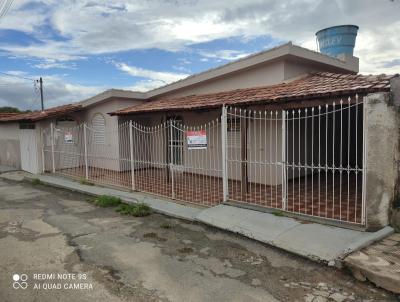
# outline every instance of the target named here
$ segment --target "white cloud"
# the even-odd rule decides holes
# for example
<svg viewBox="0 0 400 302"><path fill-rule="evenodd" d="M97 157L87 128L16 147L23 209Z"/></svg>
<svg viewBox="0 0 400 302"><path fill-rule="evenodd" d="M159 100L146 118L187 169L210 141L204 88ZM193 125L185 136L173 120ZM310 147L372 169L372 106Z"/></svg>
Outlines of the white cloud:
<svg viewBox="0 0 400 302"><path fill-rule="evenodd" d="M251 54L251 53L235 50L218 50L214 52L200 51L199 52L200 55L206 58L211 58L219 60L232 61L240 59L245 57ZM204 58L202 59L204 62Z"/></svg>
<svg viewBox="0 0 400 302"><path fill-rule="evenodd" d="M156 83L160 83L163 85L180 80L189 76L189 74L182 73L164 72L157 71L145 69L134 66L130 66L124 63L120 63L116 62L118 63L114 63L117 68L123 71L132 76L137 77L144 78L150 80L153 86Z"/></svg>
<svg viewBox="0 0 400 302"><path fill-rule="evenodd" d="M73 63L67 62L69 63L62 62L58 62L52 59L47 59L49 60L45 60L37 64L34 64L33 66L40 69L50 69L54 68L65 69L76 69L76 63L72 62Z"/></svg>
<svg viewBox="0 0 400 302"><path fill-rule="evenodd" d="M160 87L165 85L165 83L161 81L157 80L143 80L136 82L134 85L127 87L122 88L125 89L135 91L144 92Z"/></svg>
<svg viewBox="0 0 400 302"><path fill-rule="evenodd" d="M67 82L62 77L54 76L48 76L44 78L44 99L45 107L47 108L70 103L77 102L92 96L106 89L105 87L85 86ZM0 106L11 106L26 110L36 110L40 108L40 95L36 85L31 81L14 77L0 76ZM30 78L37 78L36 76L17 71L8 71L7 73Z"/></svg>
<svg viewBox="0 0 400 302"><path fill-rule="evenodd" d="M293 40L296 44L315 46L314 34L318 29L339 24L356 24L360 26L360 33L355 52L360 58L362 72L393 72L397 70L390 62L399 58L400 48L400 24L398 20L398 11L400 11L400 1L352 0L290 0L286 1L270 0L231 0L228 6L225 1L206 0L202 1L190 0L159 0L137 1L107 0L96 2L89 0L76 1L62 0L43 0L39 2L32 2L29 8L24 5L30 1L24 0L14 6L0 23L0 28L14 29L26 32L42 41L25 46L4 45L0 48L12 55L64 61L81 59L92 54L106 54L135 49L158 48L168 50L183 50L192 44L236 36L249 37L268 34L279 40ZM49 27L65 40L54 40L51 35L47 36L42 29ZM225 60L231 60L240 57L239 53L224 53Z"/></svg>

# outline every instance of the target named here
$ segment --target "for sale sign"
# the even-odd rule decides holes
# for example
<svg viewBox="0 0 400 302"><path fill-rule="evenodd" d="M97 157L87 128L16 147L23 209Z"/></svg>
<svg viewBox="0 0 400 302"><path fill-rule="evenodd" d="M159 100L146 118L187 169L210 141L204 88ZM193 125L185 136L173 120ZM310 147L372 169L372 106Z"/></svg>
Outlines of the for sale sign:
<svg viewBox="0 0 400 302"><path fill-rule="evenodd" d="M73 141L73 136L72 132L68 131L66 133L65 131L64 138L64 142L67 143L72 143Z"/></svg>
<svg viewBox="0 0 400 302"><path fill-rule="evenodd" d="M187 143L188 149L190 150L203 149L207 149L207 141L206 130L200 130L198 131L186 131Z"/></svg>

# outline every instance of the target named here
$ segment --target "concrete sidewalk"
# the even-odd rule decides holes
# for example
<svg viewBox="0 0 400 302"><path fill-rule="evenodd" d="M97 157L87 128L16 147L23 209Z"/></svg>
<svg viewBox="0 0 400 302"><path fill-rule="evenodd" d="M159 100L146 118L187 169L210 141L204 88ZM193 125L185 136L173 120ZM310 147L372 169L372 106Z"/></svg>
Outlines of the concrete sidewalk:
<svg viewBox="0 0 400 302"><path fill-rule="evenodd" d="M393 228L387 227L374 233L358 231L330 226L314 223L304 222L288 217L276 216L272 214L224 205L220 205L215 207L203 210L196 218L196 220L222 229L231 231L305 257L314 260L324 262L330 265L335 265L339 266L344 257L352 252L364 247L393 233Z"/></svg>
<svg viewBox="0 0 400 302"><path fill-rule="evenodd" d="M0 174L13 171L17 171L19 169L12 167L8 166L0 165Z"/></svg>
<svg viewBox="0 0 400 302"><path fill-rule="evenodd" d="M393 229L389 226L375 233L358 231L341 228L302 221L287 217L278 216L268 213L225 205L220 205L210 208L203 208L175 203L169 200L151 195L136 192L132 193L111 188L85 185L66 178L46 175L39 175L35 176L24 172L9 172L1 175L1 177L16 180L21 180L25 178L38 178L45 184L91 195L111 195L119 197L124 201L133 203L140 202L148 204L154 211L178 218L199 222L228 231L234 232L307 258L332 265L340 266L344 258L351 253L369 245L393 233Z"/></svg>
<svg viewBox="0 0 400 302"><path fill-rule="evenodd" d="M396 233L391 235L384 239L369 246L346 257L344 262L347 267L349 267L356 279L363 281L368 280L380 287L400 295L400 234Z"/></svg>

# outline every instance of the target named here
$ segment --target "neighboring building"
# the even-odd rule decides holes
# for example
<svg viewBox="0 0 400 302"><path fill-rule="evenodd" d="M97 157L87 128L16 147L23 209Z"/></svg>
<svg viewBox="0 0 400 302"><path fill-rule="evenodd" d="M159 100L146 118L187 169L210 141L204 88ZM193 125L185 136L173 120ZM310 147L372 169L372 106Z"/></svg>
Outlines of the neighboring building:
<svg viewBox="0 0 400 302"><path fill-rule="evenodd" d="M46 140L42 141L42 135L41 131L48 128L52 122L55 129L71 129L83 123L95 128L97 134L95 138L100 146L101 144L103 153L109 153L113 156L118 145L118 136L105 136L107 127L111 129L118 125L118 119L107 114L108 112L119 109L138 103L138 93L120 90L109 90L84 101L77 103L52 108L42 111L17 114L0 117L0 144L1 148L7 148L0 154L0 164L12 166L35 174L42 173L44 164L50 165L51 163L43 161L42 151L42 144L44 144L45 148L50 146L50 141ZM65 143L61 135L59 130L54 133L56 138L55 143L60 146L65 144L71 148L70 152L76 151L73 144ZM65 163L62 165L71 165L71 163Z"/></svg>

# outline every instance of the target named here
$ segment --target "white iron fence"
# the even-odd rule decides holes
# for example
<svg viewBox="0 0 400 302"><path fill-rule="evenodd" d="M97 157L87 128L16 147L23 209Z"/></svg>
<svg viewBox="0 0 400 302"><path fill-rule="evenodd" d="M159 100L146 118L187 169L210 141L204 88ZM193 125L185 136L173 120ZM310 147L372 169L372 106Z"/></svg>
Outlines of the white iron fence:
<svg viewBox="0 0 400 302"><path fill-rule="evenodd" d="M199 126L187 126L180 120L172 119L155 126L145 126L133 121L129 121L104 130L83 124L69 129L52 125L43 130L43 170L55 172L87 181L101 183L154 194L207 206L229 201L256 205L306 215L359 224L365 224L364 194L365 190L365 157L363 115L363 104L356 98L327 105L290 110L272 111L223 107L221 117Z"/></svg>
<svg viewBox="0 0 400 302"><path fill-rule="evenodd" d="M356 98L321 106L291 110L275 111L247 110L232 108L227 108L227 173L229 181L229 200L268 207L305 215L360 224L365 222L363 195L365 183L363 108L362 103Z"/></svg>

